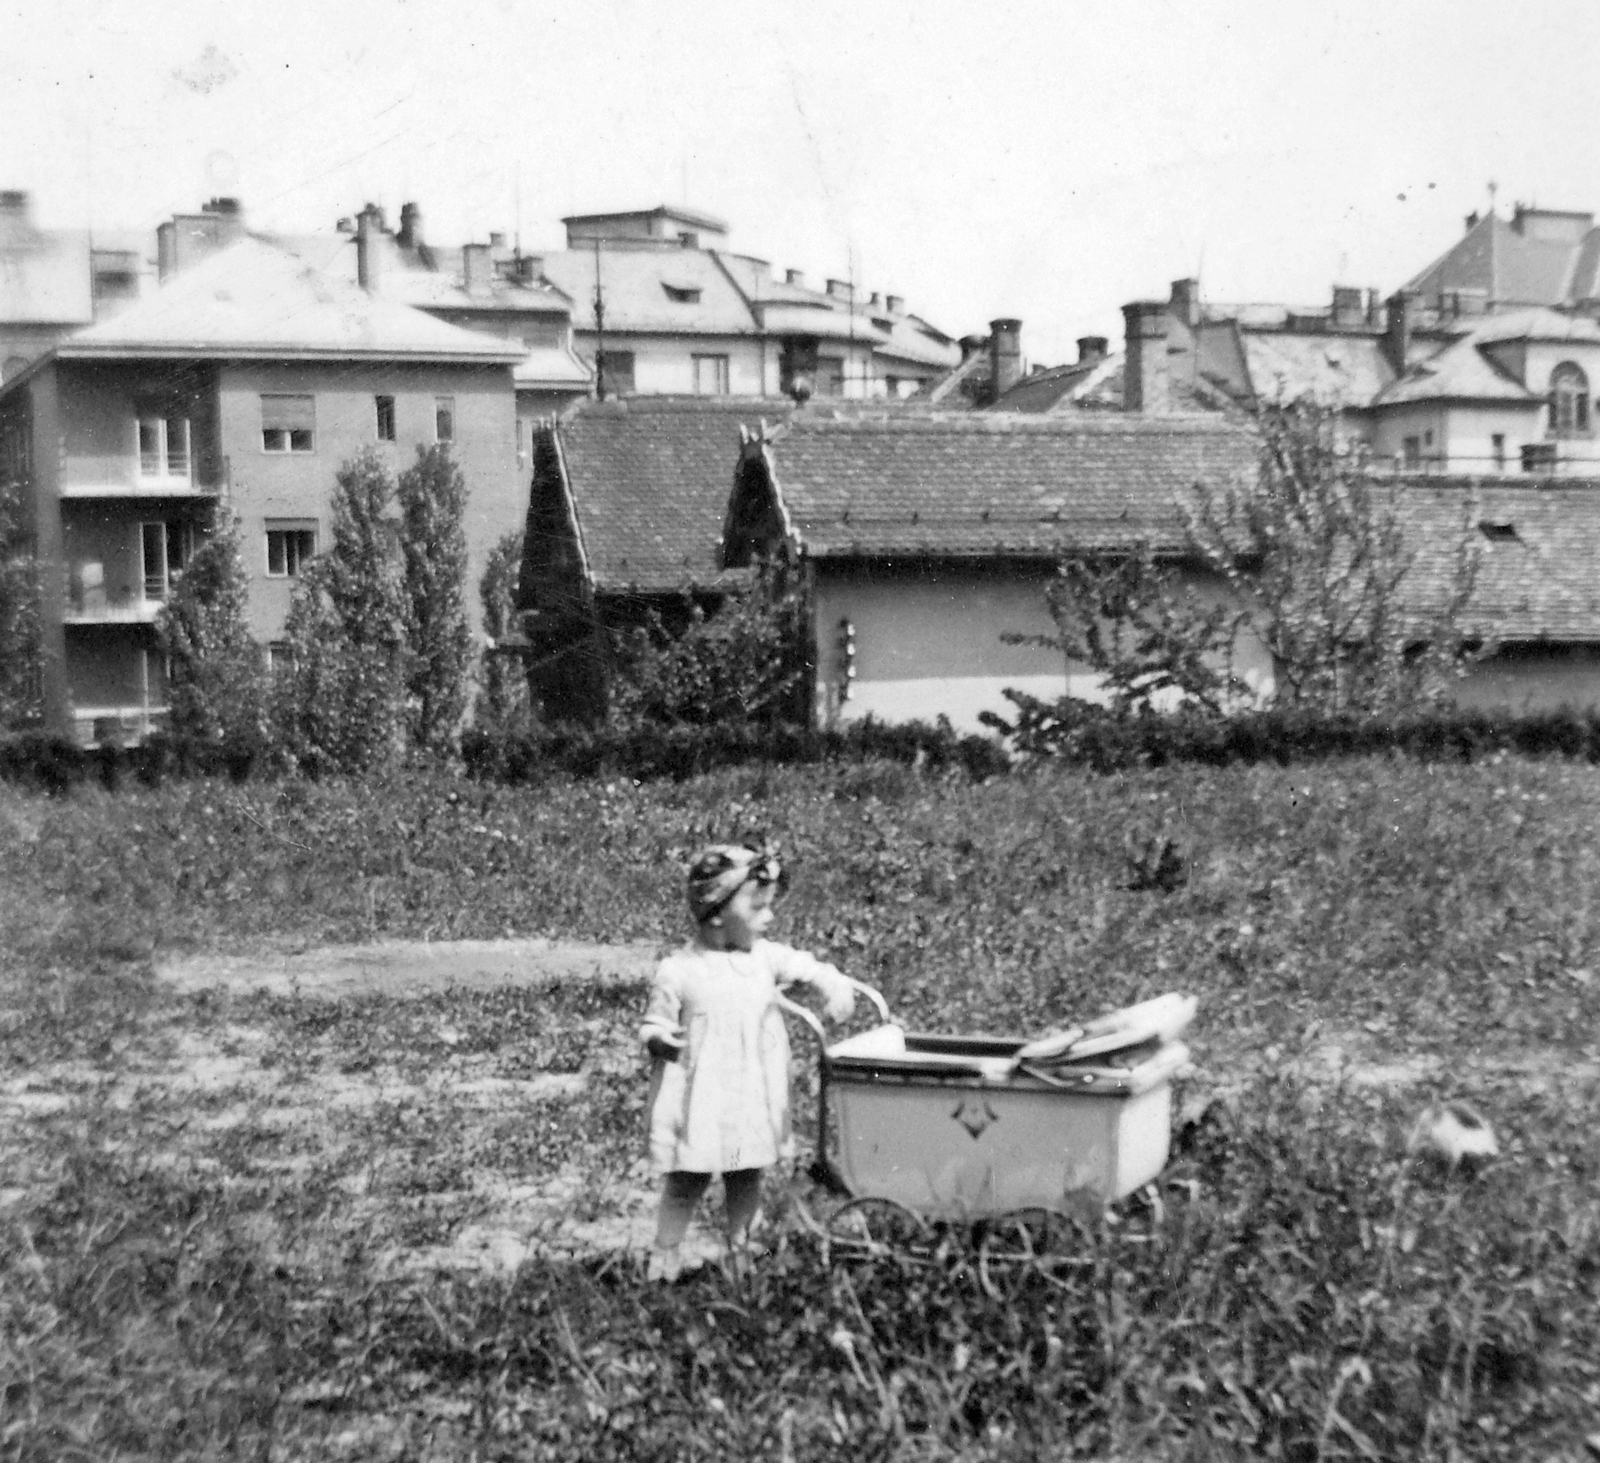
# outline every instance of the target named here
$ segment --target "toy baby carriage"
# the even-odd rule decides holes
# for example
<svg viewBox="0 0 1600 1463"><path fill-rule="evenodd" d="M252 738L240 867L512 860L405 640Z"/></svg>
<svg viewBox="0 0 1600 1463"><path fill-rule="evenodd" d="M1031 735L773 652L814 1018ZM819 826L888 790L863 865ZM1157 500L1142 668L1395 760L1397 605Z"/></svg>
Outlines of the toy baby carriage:
<svg viewBox="0 0 1600 1463"><path fill-rule="evenodd" d="M1195 1015L1195 998L1171 993L1031 1042L1022 1038L908 1033L892 1020L882 995L869 986L853 982L877 1007L881 1025L829 1046L814 1014L780 997L781 1006L802 1018L819 1038L819 1137L814 1176L852 1199L885 1201L925 1220L979 1220L1030 1211L1070 1212L1087 1199L1099 1204L1127 1195L1156 1179L1167 1160L1171 1127L1171 1079L1189 1060L1188 1048L1178 1039Z"/></svg>

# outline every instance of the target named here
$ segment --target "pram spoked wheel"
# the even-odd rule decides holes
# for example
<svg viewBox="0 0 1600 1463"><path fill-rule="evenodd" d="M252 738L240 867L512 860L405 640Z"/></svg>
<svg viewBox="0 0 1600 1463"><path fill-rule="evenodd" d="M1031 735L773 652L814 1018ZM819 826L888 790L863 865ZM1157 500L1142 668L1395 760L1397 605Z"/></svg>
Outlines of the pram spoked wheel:
<svg viewBox="0 0 1600 1463"><path fill-rule="evenodd" d="M978 1270L981 1283L991 1295L998 1295L998 1280L1027 1266L1053 1283L1061 1283L1072 1270L1094 1263L1085 1257L1085 1234L1075 1217L1048 1208L1032 1208L1010 1212L980 1221L977 1227Z"/></svg>
<svg viewBox="0 0 1600 1463"><path fill-rule="evenodd" d="M834 1211L827 1221L825 1235L831 1246L874 1254L927 1250L932 1240L932 1233L927 1222L915 1212L892 1200L875 1197L863 1197L849 1201Z"/></svg>

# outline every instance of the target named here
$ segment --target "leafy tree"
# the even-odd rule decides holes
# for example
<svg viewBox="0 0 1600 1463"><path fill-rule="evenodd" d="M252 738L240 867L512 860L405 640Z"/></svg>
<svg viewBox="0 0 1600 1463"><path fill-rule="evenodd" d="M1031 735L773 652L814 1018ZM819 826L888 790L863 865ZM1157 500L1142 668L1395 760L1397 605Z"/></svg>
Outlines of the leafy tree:
<svg viewBox="0 0 1600 1463"><path fill-rule="evenodd" d="M42 652L37 560L20 484L0 480L0 726L18 726L36 723L42 714L41 658Z"/></svg>
<svg viewBox="0 0 1600 1463"><path fill-rule="evenodd" d="M451 458L447 443L418 448L416 460L398 479L407 641L408 734L413 747L437 752L447 747L458 729L467 705L472 665L472 639L465 606L467 550L464 528L467 488L459 466Z"/></svg>
<svg viewBox="0 0 1600 1463"><path fill-rule="evenodd" d="M156 635L168 665L168 728L178 738L206 742L228 742L242 749L259 749L267 738L265 682L261 648L248 631L248 580L241 561L238 519L234 514L218 512L201 547L194 553L157 620Z"/></svg>
<svg viewBox="0 0 1600 1463"><path fill-rule="evenodd" d="M474 724L486 731L513 732L526 731L533 718L526 669L520 660L506 654L486 651L482 658L479 688L474 714ZM516 593L524 549L524 535L514 531L501 538L490 553L479 587L485 636L496 646L517 628Z"/></svg>
<svg viewBox="0 0 1600 1463"><path fill-rule="evenodd" d="M1258 408L1259 473L1252 486L1197 484L1184 505L1194 551L1226 580L1243 609L1242 618L1273 656L1280 701L1325 710L1372 711L1439 699L1481 646L1470 652L1461 617L1477 574L1469 519L1445 553L1449 566L1440 583L1425 585L1413 571L1423 545L1406 537L1397 487L1374 478L1361 447L1340 441L1333 410L1305 397Z"/></svg>
<svg viewBox="0 0 1600 1463"><path fill-rule="evenodd" d="M1323 711L1378 711L1438 699L1483 646L1471 647L1460 620L1477 572L1467 521L1453 544L1427 546L1447 567L1424 578L1414 572L1421 545L1404 531L1397 488L1374 478L1362 450L1338 439L1335 413L1309 399L1265 404L1257 410L1259 469L1253 483L1195 484L1177 505L1186 519L1187 559L1217 573L1232 601L1208 606L1182 587L1179 568L1157 564L1146 545L1120 557L1069 557L1047 591L1057 635L1007 639L1054 646L1098 675L1114 711L1139 712L1178 701L1213 715L1236 705L1249 689L1234 672L1233 653L1242 635L1254 635L1273 657L1278 701Z"/></svg>
<svg viewBox="0 0 1600 1463"><path fill-rule="evenodd" d="M1097 675L1111 708L1118 713L1141 713L1184 700L1216 713L1249 689L1232 672L1232 652L1242 617L1223 602L1206 607L1184 588L1177 568L1158 562L1147 543L1121 556L1081 555L1063 560L1045 594L1056 632L1049 636L1006 635L1007 643L1043 645L1060 651L1070 663L1086 666Z"/></svg>
<svg viewBox="0 0 1600 1463"><path fill-rule="evenodd" d="M277 682L276 721L284 748L302 764L315 769L359 771L388 759L404 737L408 614L401 559L392 513L396 487L382 458L370 448L339 469L333 496L331 546L302 573L285 626L292 665Z"/></svg>
<svg viewBox="0 0 1600 1463"><path fill-rule="evenodd" d="M804 617L801 597L776 570L763 568L749 590L729 595L712 614L692 603L683 630L674 634L654 610L642 625L616 635L611 700L612 717L617 723L661 725L802 720Z"/></svg>

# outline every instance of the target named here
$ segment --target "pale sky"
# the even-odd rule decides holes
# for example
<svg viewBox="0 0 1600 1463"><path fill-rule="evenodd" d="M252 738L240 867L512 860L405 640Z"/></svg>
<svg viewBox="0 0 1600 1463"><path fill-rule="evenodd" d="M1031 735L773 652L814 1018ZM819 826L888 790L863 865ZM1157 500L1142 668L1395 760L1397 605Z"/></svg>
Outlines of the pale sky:
<svg viewBox="0 0 1600 1463"><path fill-rule="evenodd" d="M1075 358L1079 334L1120 335L1123 301L1165 296L1171 279L1198 273L1206 300L1323 304L1334 282L1391 290L1449 245L1496 181L1502 214L1516 201L1600 210L1595 94L1600 86L1600 4L1572 0L852 0L783 5L748 0L0 0L0 187L27 187L46 226L149 227L216 194L238 194L257 227L295 231L327 228L368 201L421 203L427 236L443 244L519 229L525 249L560 247L562 214L683 202L729 220L734 249L907 298L909 306L954 335L984 330L998 314L1022 317L1026 355L1042 364Z"/></svg>

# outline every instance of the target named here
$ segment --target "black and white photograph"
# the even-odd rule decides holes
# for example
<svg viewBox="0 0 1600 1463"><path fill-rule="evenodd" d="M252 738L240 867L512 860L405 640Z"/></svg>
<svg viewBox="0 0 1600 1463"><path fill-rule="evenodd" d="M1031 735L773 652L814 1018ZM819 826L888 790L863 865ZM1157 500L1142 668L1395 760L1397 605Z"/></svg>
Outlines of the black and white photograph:
<svg viewBox="0 0 1600 1463"><path fill-rule="evenodd" d="M1583 1463L1600 1452L1600 166L1600 9L1478 0L816 0L277 0L10 0L0 7L0 1463L518 1463L529 1460Z"/></svg>

